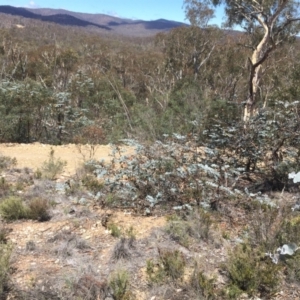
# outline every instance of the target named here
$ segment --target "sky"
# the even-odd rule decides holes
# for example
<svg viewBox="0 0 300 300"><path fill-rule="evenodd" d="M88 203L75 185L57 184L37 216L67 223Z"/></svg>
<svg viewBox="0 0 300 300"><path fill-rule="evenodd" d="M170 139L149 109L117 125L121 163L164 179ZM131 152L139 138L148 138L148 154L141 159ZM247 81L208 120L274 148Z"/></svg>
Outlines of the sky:
<svg viewBox="0 0 300 300"><path fill-rule="evenodd" d="M20 7L39 8L58 8L72 11L88 13L101 13L123 18L149 20L155 20L161 18L176 21L187 23L183 7L183 0L83 0L9 0L0 0L0 5L8 5ZM212 23L220 24L222 22L219 11L217 13L217 17Z"/></svg>

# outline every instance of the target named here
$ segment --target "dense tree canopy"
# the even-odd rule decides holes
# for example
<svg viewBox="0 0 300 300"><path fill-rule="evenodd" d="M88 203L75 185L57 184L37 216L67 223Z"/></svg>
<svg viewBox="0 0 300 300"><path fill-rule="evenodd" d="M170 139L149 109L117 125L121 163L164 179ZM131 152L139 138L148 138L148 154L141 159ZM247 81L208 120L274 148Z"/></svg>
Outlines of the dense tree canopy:
<svg viewBox="0 0 300 300"><path fill-rule="evenodd" d="M231 27L237 25L243 28L252 38L251 44L246 45L252 49L252 53L249 57L249 90L244 112L244 120L248 120L255 110L259 97L260 82L264 73L263 64L269 56L279 45L293 37L300 31L300 2L284 0L278 1L267 1L261 0L255 1L233 0L225 1L215 0L209 1L189 0L185 0L186 13L192 24L203 24L202 19L206 23L208 18L213 16L212 7L222 5L224 5L227 19L224 26Z"/></svg>
<svg viewBox="0 0 300 300"><path fill-rule="evenodd" d="M298 41L291 43L286 42L292 35L295 22L290 24L284 39L278 28L261 49L259 59L255 65L253 55L264 35L263 27L250 27L247 33L226 31L210 26L203 28L196 26L177 28L150 38L126 38L110 36L97 36L84 30L45 24L36 24L32 22L21 29L5 28L0 30L1 49L0 56L1 75L0 96L0 142L29 142L38 141L49 143L87 142L92 143L117 141L121 138L135 137L144 140L161 140L174 133L182 135L196 136L200 143L240 152L234 163L253 171L264 160L271 146L273 160L278 161L281 149L289 144L298 145L297 99L300 95L297 83L300 66ZM251 131L244 131L244 124L240 118L249 89L249 75L252 67L258 67L258 61L261 65L256 103L264 102L267 109L251 121ZM209 9L203 12L211 17L213 2L201 2L197 9ZM187 8L193 9L193 5L201 1L189 1ZM274 40L276 51L267 51L273 44ZM96 133L88 136L87 131ZM202 16L194 13L193 17ZM272 123L275 118L277 123Z"/></svg>

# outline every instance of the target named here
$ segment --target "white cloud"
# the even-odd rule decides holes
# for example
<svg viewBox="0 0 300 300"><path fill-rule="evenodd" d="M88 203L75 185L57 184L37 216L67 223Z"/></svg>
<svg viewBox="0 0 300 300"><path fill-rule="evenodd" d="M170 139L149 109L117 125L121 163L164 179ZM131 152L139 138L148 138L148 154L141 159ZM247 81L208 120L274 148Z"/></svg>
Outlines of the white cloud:
<svg viewBox="0 0 300 300"><path fill-rule="evenodd" d="M30 8L39 8L40 6L36 4L33 0L32 0L26 5L25 6L25 7Z"/></svg>

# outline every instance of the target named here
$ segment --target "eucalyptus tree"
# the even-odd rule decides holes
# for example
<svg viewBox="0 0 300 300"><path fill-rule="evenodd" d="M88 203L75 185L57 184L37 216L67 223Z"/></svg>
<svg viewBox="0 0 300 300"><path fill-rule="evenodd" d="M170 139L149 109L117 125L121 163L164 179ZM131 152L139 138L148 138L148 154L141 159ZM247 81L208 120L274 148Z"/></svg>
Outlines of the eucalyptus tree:
<svg viewBox="0 0 300 300"><path fill-rule="evenodd" d="M244 114L244 121L248 121L250 117L257 111L257 103L259 99L259 92L260 84L264 74L263 65L273 51L281 44L285 43L299 33L300 29L300 1L278 0L279 1L263 0L185 0L184 3L187 17L192 24L203 26L208 23L209 19L213 17L214 8L218 6L223 6L225 11L226 18L225 27L232 27L236 25L244 29L252 38L252 43L248 45L251 50L251 54L248 59L249 65L249 70L248 93L245 103Z"/></svg>

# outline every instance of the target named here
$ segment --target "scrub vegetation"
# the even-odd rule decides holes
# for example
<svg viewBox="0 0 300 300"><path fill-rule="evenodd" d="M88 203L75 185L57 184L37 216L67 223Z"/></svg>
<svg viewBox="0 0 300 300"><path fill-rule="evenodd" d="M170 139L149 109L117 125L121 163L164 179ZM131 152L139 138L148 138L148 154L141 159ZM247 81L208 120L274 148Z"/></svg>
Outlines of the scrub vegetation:
<svg viewBox="0 0 300 300"><path fill-rule="evenodd" d="M299 292L300 268L298 248L300 244L299 185L296 174L300 169L300 125L299 110L300 46L298 38L299 26L295 1L225 1L228 25L240 25L246 32L230 31L207 25L213 10L222 1L200 1L188 0L183 3L192 26L181 27L149 37L128 38L97 34L80 28L63 26L26 20L26 27L4 26L0 27L0 143L29 143L36 142L64 146L73 142L83 161L76 173L66 178L63 172L66 164L52 148L47 160L37 170L17 168L17 159L0 155L0 299L200 299L283 299L290 299L292 291ZM96 148L109 143L111 152L108 162L95 159ZM125 155L124 145L134 150L134 155ZM10 17L12 24L21 22L19 18Z"/></svg>

